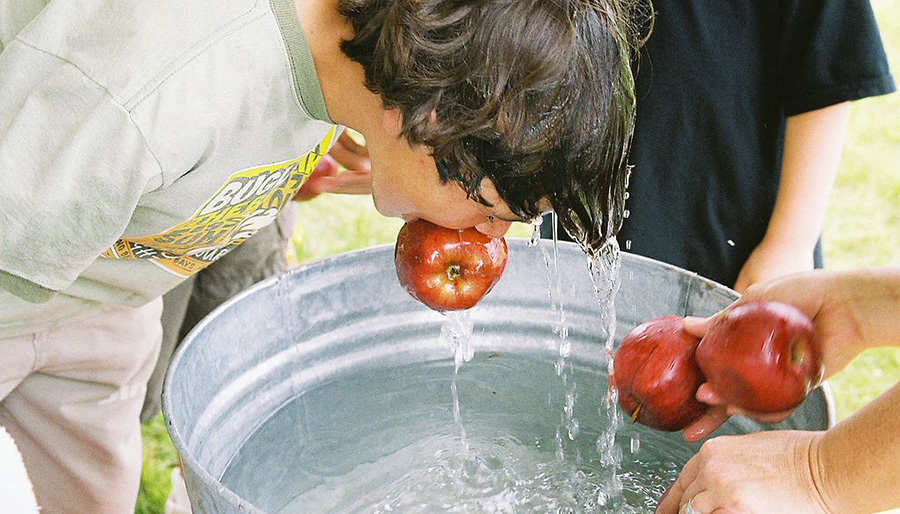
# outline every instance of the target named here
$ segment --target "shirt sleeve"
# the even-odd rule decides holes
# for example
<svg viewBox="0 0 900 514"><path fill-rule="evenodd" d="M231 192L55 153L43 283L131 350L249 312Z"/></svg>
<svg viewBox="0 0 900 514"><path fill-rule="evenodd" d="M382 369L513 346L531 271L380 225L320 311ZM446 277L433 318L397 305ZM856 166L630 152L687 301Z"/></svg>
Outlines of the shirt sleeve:
<svg viewBox="0 0 900 514"><path fill-rule="evenodd" d="M781 74L784 79L782 102L786 115L794 115L843 102L890 93L895 87L872 7L868 0L832 0L824 1L792 0L785 3L782 32L781 55Z"/></svg>
<svg viewBox="0 0 900 514"><path fill-rule="evenodd" d="M141 195L161 169L127 111L111 98L107 90L69 62L19 41L13 41L0 56L0 238L0 287L28 301L46 301L56 292L65 288L122 234Z"/></svg>

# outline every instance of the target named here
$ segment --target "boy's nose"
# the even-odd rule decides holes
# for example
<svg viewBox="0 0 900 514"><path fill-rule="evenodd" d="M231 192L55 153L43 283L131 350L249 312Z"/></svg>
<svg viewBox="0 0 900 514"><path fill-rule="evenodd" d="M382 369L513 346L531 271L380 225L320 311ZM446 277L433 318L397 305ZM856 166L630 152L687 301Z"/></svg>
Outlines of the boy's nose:
<svg viewBox="0 0 900 514"><path fill-rule="evenodd" d="M494 219L479 224L475 226L476 230L486 235L493 237L501 237L506 234L511 226L511 222Z"/></svg>

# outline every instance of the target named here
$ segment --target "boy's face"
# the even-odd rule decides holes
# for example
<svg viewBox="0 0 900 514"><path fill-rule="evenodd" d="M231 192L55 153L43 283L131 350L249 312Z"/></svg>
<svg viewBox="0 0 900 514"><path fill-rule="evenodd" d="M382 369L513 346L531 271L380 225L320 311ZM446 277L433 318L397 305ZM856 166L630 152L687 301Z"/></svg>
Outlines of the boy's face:
<svg viewBox="0 0 900 514"><path fill-rule="evenodd" d="M485 179L482 184L482 197L494 206L489 207L467 197L465 190L458 184L451 182L445 184L441 182L435 162L428 148L423 146L411 147L406 139L401 136L386 114L385 130L374 134L366 134L372 166L373 196L376 209L385 216L398 217L408 221L420 218L445 227L462 229L472 227L487 235L498 237L506 234L512 222L521 221L500 198L489 179Z"/></svg>

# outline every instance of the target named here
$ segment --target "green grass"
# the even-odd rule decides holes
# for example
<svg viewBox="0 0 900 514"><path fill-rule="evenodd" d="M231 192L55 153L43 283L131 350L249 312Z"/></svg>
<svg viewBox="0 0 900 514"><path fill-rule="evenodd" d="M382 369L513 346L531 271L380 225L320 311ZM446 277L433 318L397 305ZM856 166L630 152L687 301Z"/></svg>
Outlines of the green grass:
<svg viewBox="0 0 900 514"><path fill-rule="evenodd" d="M852 106L849 136L827 214L824 235L825 265L830 268L843 269L900 264L900 122L900 93L887 96L859 101ZM900 380L900 348L884 348L867 351L831 380L839 418L844 418L869 402L876 396ZM874 5L892 70L900 78L900 0L875 0Z"/></svg>
<svg viewBox="0 0 900 514"><path fill-rule="evenodd" d="M853 103L849 138L827 214L824 237L826 267L838 269L900 264L900 122L900 94ZM295 237L297 262L306 262L361 247L393 242L401 223L378 215L367 197L318 197L300 206L300 222ZM831 380L839 419L845 418L900 380L900 347L867 351ZM178 460L165 431L161 415L143 426L144 463L140 494L135 512L139 514L161 514L169 489L169 472ZM874 0L874 5L895 77L900 75L900 0ZM530 236L530 227L520 225L513 228L511 235Z"/></svg>
<svg viewBox="0 0 900 514"><path fill-rule="evenodd" d="M170 475L172 468L178 464L178 459L176 451L166 431L161 413L153 419L142 426L143 452L143 465L140 489L135 512L142 514L161 514L170 489Z"/></svg>

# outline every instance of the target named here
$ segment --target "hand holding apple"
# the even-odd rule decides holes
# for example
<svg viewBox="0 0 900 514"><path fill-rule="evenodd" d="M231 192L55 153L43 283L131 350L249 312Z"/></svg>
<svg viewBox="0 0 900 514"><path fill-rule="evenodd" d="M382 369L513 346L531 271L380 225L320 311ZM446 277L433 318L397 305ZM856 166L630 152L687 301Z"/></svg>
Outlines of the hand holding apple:
<svg viewBox="0 0 900 514"><path fill-rule="evenodd" d="M680 430L697 419L706 411L707 406L695 399L696 392L705 379L693 356L700 340L684 332L682 318L678 316L663 316L638 326L623 339L615 355L615 371L612 378L613 385L618 389L620 406L630 415L632 420L654 428L669 431Z"/></svg>
<svg viewBox="0 0 900 514"><path fill-rule="evenodd" d="M399 232L395 248L395 266L400 283L415 298L434 310L443 311L461 310L471 308L497 283L505 267L508 251L505 239L489 237L472 228L461 230L441 227L424 220L420 219L405 224Z"/></svg>
<svg viewBox="0 0 900 514"><path fill-rule="evenodd" d="M813 339L814 330L812 321L797 308L784 303L767 301L743 303L727 309L715 318L697 348L696 359L712 390L727 403L753 413L778 413L795 409L803 400L809 391L821 381L823 372Z"/></svg>
<svg viewBox="0 0 900 514"><path fill-rule="evenodd" d="M706 424L718 426L725 419L723 405L730 405L749 413L768 414L768 420L781 419L800 404L811 389L821 381L823 371L813 339L813 322L797 308L784 303L767 301L743 303L730 307L713 319L701 340L685 331L682 318L674 316L658 318L638 327L623 340L615 356L614 385L618 388L620 405L637 422L664 430L681 430L696 422L708 411L710 418ZM689 438L694 439L710 430L692 427ZM716 405L716 412L700 401Z"/></svg>

